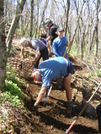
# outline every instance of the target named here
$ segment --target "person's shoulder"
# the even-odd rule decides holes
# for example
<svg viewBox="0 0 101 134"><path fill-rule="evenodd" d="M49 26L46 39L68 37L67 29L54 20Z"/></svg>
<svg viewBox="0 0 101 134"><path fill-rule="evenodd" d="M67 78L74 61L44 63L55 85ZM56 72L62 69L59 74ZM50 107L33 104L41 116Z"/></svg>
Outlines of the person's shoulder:
<svg viewBox="0 0 101 134"><path fill-rule="evenodd" d="M59 39L58 37L57 37L52 41L55 43L60 40Z"/></svg>
<svg viewBox="0 0 101 134"><path fill-rule="evenodd" d="M67 37L65 36L62 37L67 39Z"/></svg>
<svg viewBox="0 0 101 134"><path fill-rule="evenodd" d="M61 37L66 40L67 40L67 37L65 36Z"/></svg>
<svg viewBox="0 0 101 134"><path fill-rule="evenodd" d="M55 28L57 29L59 27L57 25L53 23L51 27L52 29Z"/></svg>
<svg viewBox="0 0 101 134"><path fill-rule="evenodd" d="M38 41L40 44L40 45L44 45L46 47L45 43L41 40L39 38Z"/></svg>
<svg viewBox="0 0 101 134"><path fill-rule="evenodd" d="M41 26L40 30L44 29L42 28Z"/></svg>
<svg viewBox="0 0 101 134"><path fill-rule="evenodd" d="M30 39L31 41L38 40L36 38L32 38Z"/></svg>

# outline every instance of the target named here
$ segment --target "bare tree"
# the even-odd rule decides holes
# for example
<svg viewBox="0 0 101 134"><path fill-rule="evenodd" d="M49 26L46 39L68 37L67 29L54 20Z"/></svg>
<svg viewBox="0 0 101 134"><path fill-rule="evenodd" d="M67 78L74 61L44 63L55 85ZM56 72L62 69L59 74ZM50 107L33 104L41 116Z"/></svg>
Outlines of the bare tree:
<svg viewBox="0 0 101 134"><path fill-rule="evenodd" d="M33 12L34 0L31 0L31 9L30 22L30 37L32 37L33 24Z"/></svg>
<svg viewBox="0 0 101 134"><path fill-rule="evenodd" d="M11 44L13 37L14 34L19 22L20 15L23 9L23 7L25 3L26 0L20 0L20 4L19 2L17 5L16 13L14 19L13 18L12 23L7 37L7 48L8 56L11 49Z"/></svg>
<svg viewBox="0 0 101 134"><path fill-rule="evenodd" d="M41 22L44 20L45 16L45 11L49 2L50 1L46 0L46 2L44 4L43 10L41 16Z"/></svg>
<svg viewBox="0 0 101 134"><path fill-rule="evenodd" d="M95 42L96 40L95 48L95 52L94 56L97 57L98 55L98 14L99 2L101 1L97 0L96 9L95 15L96 19L95 28Z"/></svg>
<svg viewBox="0 0 101 134"><path fill-rule="evenodd" d="M70 0L67 0L67 4L66 8L67 6L66 11L66 20L65 27L66 31L65 29L65 35L67 36L68 22L69 13L70 7ZM68 31L69 31L69 30L68 29Z"/></svg>
<svg viewBox="0 0 101 134"><path fill-rule="evenodd" d="M1 88L5 87L5 83L6 71L6 64L7 60L6 51L5 36L5 28L4 21L2 24L2 21L4 17L4 13L3 9L4 5L4 0L1 0L0 3L0 88Z"/></svg>

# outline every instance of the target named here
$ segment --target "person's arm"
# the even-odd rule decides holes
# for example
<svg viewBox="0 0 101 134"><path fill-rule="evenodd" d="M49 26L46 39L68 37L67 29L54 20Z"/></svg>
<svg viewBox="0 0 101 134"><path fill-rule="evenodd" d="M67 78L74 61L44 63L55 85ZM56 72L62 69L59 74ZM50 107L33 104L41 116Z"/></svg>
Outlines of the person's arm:
<svg viewBox="0 0 101 134"><path fill-rule="evenodd" d="M53 36L48 36L47 38L47 42L51 40L52 40Z"/></svg>
<svg viewBox="0 0 101 134"><path fill-rule="evenodd" d="M23 47L21 48L20 57L24 57L24 48Z"/></svg>
<svg viewBox="0 0 101 134"><path fill-rule="evenodd" d="M42 35L42 27L40 30L40 35Z"/></svg>
<svg viewBox="0 0 101 134"><path fill-rule="evenodd" d="M67 40L66 44L67 48L69 46L69 42Z"/></svg>
<svg viewBox="0 0 101 134"><path fill-rule="evenodd" d="M40 50L36 50L35 60L33 62L34 66L35 65L40 56Z"/></svg>
<svg viewBox="0 0 101 134"><path fill-rule="evenodd" d="M47 87L42 87L38 95L36 102L35 101L34 106L38 106L42 99L43 99L44 95L45 91L46 93Z"/></svg>
<svg viewBox="0 0 101 134"><path fill-rule="evenodd" d="M41 28L40 31L40 35L42 36L46 36L46 29L45 28Z"/></svg>

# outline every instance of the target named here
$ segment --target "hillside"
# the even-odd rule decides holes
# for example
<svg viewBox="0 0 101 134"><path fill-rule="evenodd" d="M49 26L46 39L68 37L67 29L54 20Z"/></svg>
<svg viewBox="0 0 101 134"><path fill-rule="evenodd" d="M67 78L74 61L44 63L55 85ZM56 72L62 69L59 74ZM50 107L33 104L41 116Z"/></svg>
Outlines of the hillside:
<svg viewBox="0 0 101 134"><path fill-rule="evenodd" d="M25 58L23 62L23 68L21 68L21 63L22 59L19 57L20 49L19 45L18 44L18 40L14 40L12 44L12 53L8 59L8 62L11 68L15 68L17 69L19 73L19 77L24 81L24 85L22 88L23 97L24 105L26 109L26 111L21 107L15 108L12 110L6 103L2 106L3 105L0 105L1 109L5 109L9 111L10 110L11 115L9 116L13 116L13 119L15 123L14 128L14 134L58 134L65 134L68 128L75 119L86 104L86 102L91 96L93 92L94 92L98 85L98 81L93 79L93 80L89 79L89 70L85 62L84 61L80 61L79 57L74 57L71 55L68 57L71 61L74 67L75 71L75 73L72 78L71 88L73 95L73 99L74 103L73 107L73 111L71 115L67 115L66 112L66 100L65 91L63 87L61 88L63 89L58 89L57 83L53 83L53 86L45 107L43 106L43 102L41 102L38 111L37 116L35 113L33 109L33 105L40 90L41 86L41 84L36 84L34 83L32 78L31 77L32 68L33 68L32 62L34 58L34 51L30 49L25 50ZM98 128L97 118L95 109L97 105L101 99L101 91L99 90L94 96L90 103L86 109L78 119L76 123L73 127L70 132L70 134L97 134ZM9 133L13 133L11 132L9 131Z"/></svg>

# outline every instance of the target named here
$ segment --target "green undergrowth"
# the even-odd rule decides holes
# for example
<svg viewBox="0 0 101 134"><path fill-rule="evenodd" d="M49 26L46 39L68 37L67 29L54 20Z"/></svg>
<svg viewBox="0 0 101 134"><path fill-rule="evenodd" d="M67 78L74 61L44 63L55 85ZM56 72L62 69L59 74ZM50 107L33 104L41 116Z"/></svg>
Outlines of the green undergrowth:
<svg viewBox="0 0 101 134"><path fill-rule="evenodd" d="M17 76L19 76L16 70L12 69L7 65L6 69L7 73L7 76L5 80L6 89L4 91L3 89L2 96L1 98L0 96L0 103L3 104L7 101L9 101L12 105L12 107L16 107L24 104L23 103L23 102L21 98L21 88L23 84L22 78L21 80L19 77Z"/></svg>

